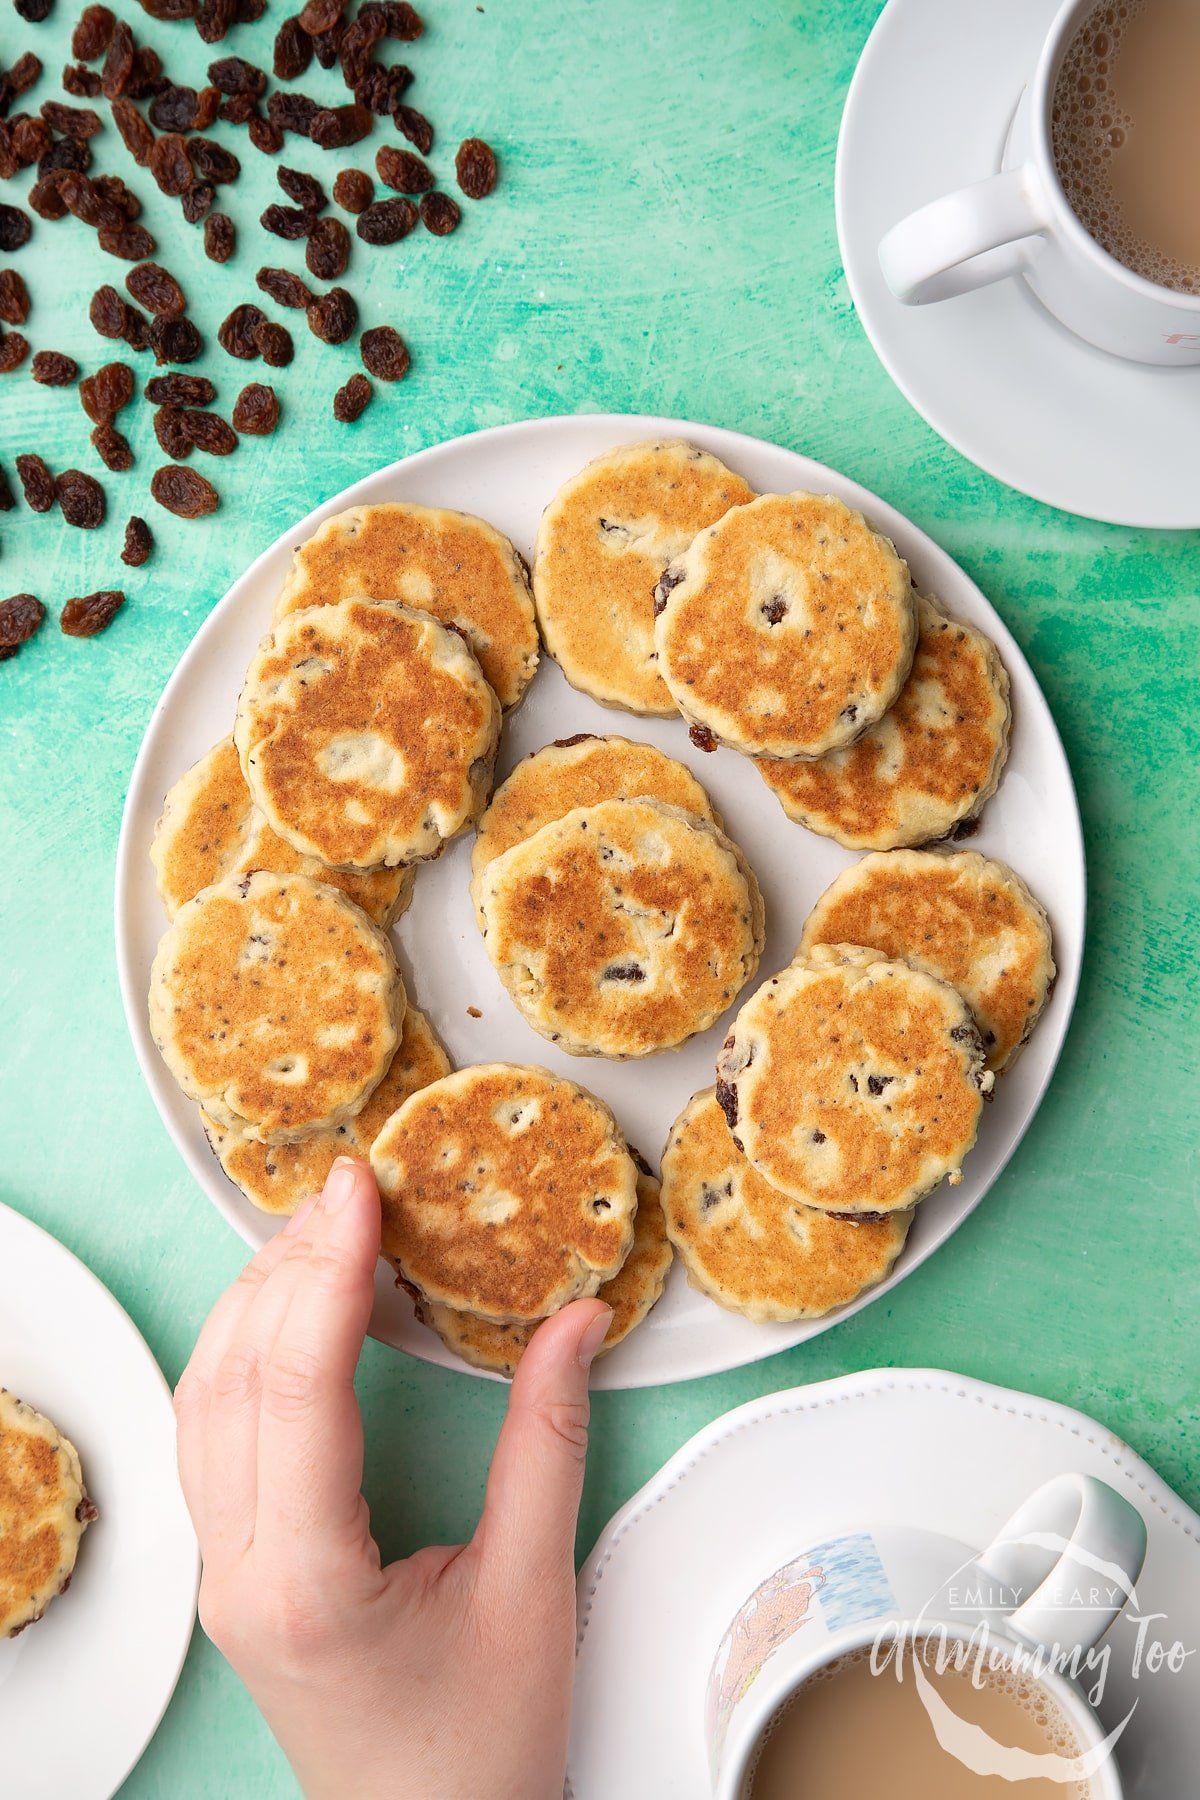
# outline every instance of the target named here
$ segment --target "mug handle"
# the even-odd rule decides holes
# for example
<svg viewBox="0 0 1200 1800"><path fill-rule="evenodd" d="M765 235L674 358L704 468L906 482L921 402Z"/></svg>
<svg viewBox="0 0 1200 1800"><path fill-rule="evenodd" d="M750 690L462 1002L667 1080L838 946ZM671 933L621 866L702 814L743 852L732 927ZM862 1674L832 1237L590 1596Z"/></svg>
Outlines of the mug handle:
<svg viewBox="0 0 1200 1800"><path fill-rule="evenodd" d="M1024 1590L1035 1582L1039 1584L1007 1619L1008 1629L1031 1646L1089 1649L1100 1640L1124 1607L1144 1564L1147 1536L1142 1514L1111 1486L1090 1475L1067 1472L1047 1482L1020 1506L979 1560L984 1571L1008 1586ZM1097 1602L1079 1611L1061 1600L1062 1592L1098 1593Z"/></svg>
<svg viewBox="0 0 1200 1800"><path fill-rule="evenodd" d="M877 252L885 279L894 296L906 305L920 305L958 296L1020 272L1031 265L1041 236L1049 222L1039 178L1032 165L1025 164L952 192L916 210L891 228L881 241Z"/></svg>

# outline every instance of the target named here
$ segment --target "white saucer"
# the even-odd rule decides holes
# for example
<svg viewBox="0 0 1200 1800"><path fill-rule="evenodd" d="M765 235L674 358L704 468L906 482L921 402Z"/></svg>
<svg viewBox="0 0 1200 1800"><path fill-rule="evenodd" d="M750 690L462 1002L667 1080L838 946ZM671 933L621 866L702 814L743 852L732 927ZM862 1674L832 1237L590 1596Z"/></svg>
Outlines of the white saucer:
<svg viewBox="0 0 1200 1800"><path fill-rule="evenodd" d="M169 1390L148 1346L108 1290L59 1243L9 1207L0 1205L0 1383L52 1419L79 1449L88 1491L101 1515L84 1535L70 1591L53 1602L42 1620L0 1647L0 1792L17 1800L105 1800L119 1787L151 1739L174 1691L195 1620L200 1558L176 1474L174 1421Z"/></svg>
<svg viewBox="0 0 1200 1800"><path fill-rule="evenodd" d="M1200 524L1200 462L1196 426L1200 405L1200 366L1167 370L1122 361L1082 343L1045 312L1021 279L1010 279L961 298L922 307L904 307L889 293L878 264L877 247L885 231L916 207L997 170L1011 119L1060 0L1012 0L986 5L955 0L889 0L870 35L848 92L839 137L836 177L837 226L848 285L867 335L895 383L936 432L977 465L1033 498L1087 517L1139 527L1194 528Z"/></svg>
<svg viewBox="0 0 1200 1800"><path fill-rule="evenodd" d="M1147 1629L1150 1636L1200 1651L1200 1520L1128 1447L1091 1418L1050 1402L936 1370L873 1370L764 1397L726 1414L691 1439L612 1519L580 1573L577 1672L567 1794L574 1800L697 1800L708 1791L701 1698L716 1644L740 1604L760 1581L809 1544L870 1524L911 1524L982 1548L1025 1496L1053 1475L1072 1470L1094 1473L1122 1492L1144 1514L1150 1539L1136 1597L1141 1615L1166 1614ZM1099 1712L1110 1728L1138 1701L1119 1753L1127 1800L1182 1800L1193 1794L1200 1761L1200 1654L1189 1655L1182 1672L1132 1675L1137 1627L1127 1614L1111 1628L1108 1683Z"/></svg>
<svg viewBox="0 0 1200 1800"><path fill-rule="evenodd" d="M145 1080L161 1116L202 1189L248 1243L258 1248L279 1224L250 1204L223 1174L199 1125L198 1112L170 1077L149 1034L146 1005L151 961L166 923L147 852L166 790L198 756L229 731L245 667L264 631L295 544L344 507L383 500L406 500L482 513L529 555L542 509L560 484L606 448L643 437L684 436L715 453L760 491L808 488L840 495L889 535L910 563L916 581L994 639L1011 678L1015 724L1009 763L972 846L1013 865L1049 909L1059 978L1046 1012L986 1111L960 1187L944 1186L924 1202L892 1279L836 1314L791 1325L757 1325L689 1288L677 1266L649 1320L594 1369L596 1387L632 1387L709 1375L793 1346L878 1298L925 1260L980 1202L1026 1130L1048 1084L1069 1023L1082 955L1085 897L1083 846L1070 772L1046 701L1016 642L977 587L943 550L885 502L821 464L751 437L679 420L611 415L536 420L482 432L441 445L380 470L327 502L268 548L209 615L182 658L151 719L131 777L117 858L115 907L118 969L126 1017ZM418 872L413 903L395 931L407 984L458 1066L493 1060L541 1063L593 1089L613 1107L631 1143L655 1163L671 1124L692 1093L711 1084L725 1020L673 1053L629 1063L569 1057L534 1032L515 1009L487 957L469 901L469 833ZM744 847L765 891L768 932L763 975L789 963L811 904L853 855L789 822L749 761L726 750L707 756L692 746L682 720L644 719L600 707L568 686L556 665L545 656L527 697L506 723L497 774L537 747L577 732L620 733L655 744L692 766ZM414 1318L411 1303L381 1266L372 1332L384 1340L444 1366L465 1366Z"/></svg>

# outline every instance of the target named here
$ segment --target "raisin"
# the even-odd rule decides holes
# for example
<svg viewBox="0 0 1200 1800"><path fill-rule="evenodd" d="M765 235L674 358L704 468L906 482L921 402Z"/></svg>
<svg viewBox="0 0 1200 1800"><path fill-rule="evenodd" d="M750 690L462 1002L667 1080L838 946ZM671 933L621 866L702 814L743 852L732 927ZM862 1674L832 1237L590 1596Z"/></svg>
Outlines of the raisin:
<svg viewBox="0 0 1200 1800"><path fill-rule="evenodd" d="M236 306L219 328L218 341L226 352L241 360L255 360L260 353L255 342L255 334L259 327L267 323L266 316L256 305L248 303Z"/></svg>
<svg viewBox="0 0 1200 1800"><path fill-rule="evenodd" d="M309 236L305 252L306 267L314 277L325 282L335 281L344 273L349 259L351 240L346 227L337 217L318 218Z"/></svg>
<svg viewBox="0 0 1200 1800"><path fill-rule="evenodd" d="M414 78L412 70L405 65L385 66L377 62L370 62L354 86L355 99L373 113L382 116L392 116Z"/></svg>
<svg viewBox="0 0 1200 1800"><path fill-rule="evenodd" d="M146 399L155 405L208 406L216 396L216 388L207 377L182 374L174 371L166 375L150 377L144 391Z"/></svg>
<svg viewBox="0 0 1200 1800"><path fill-rule="evenodd" d="M27 22L34 23L43 23L53 9L53 0L14 0L14 7L19 16Z"/></svg>
<svg viewBox="0 0 1200 1800"><path fill-rule="evenodd" d="M264 361L271 367L286 367L293 360L294 346L291 335L283 325L270 321L266 321L255 330L254 343Z"/></svg>
<svg viewBox="0 0 1200 1800"><path fill-rule="evenodd" d="M332 68L337 63L340 46L345 28L342 22L338 21L328 31L313 35L311 41L314 55L320 67L327 70Z"/></svg>
<svg viewBox="0 0 1200 1800"><path fill-rule="evenodd" d="M92 109L70 107L62 103L49 100L42 103L40 110L42 118L55 133L80 141L87 141L101 129L102 123L99 115Z"/></svg>
<svg viewBox="0 0 1200 1800"><path fill-rule="evenodd" d="M87 6L75 26L71 40L71 54L82 62L97 61L108 48L115 22L114 14L108 7L100 4L92 4Z"/></svg>
<svg viewBox="0 0 1200 1800"><path fill-rule="evenodd" d="M372 245L389 245L399 241L410 233L417 221L417 209L410 199L397 197L391 200L373 203L359 215L356 226L356 233L362 241Z"/></svg>
<svg viewBox="0 0 1200 1800"><path fill-rule="evenodd" d="M249 121L248 134L251 144L261 153L267 155L277 155L283 147L284 134L281 128L270 119L257 115Z"/></svg>
<svg viewBox="0 0 1200 1800"><path fill-rule="evenodd" d="M372 374L385 381L397 381L407 373L410 363L409 353L403 339L390 325L371 328L363 333L360 342L360 352L365 368Z"/></svg>
<svg viewBox="0 0 1200 1800"><path fill-rule="evenodd" d="M172 317L184 311L185 299L177 280L160 264L147 262L131 270L125 278L125 285L130 295L148 311L157 316Z"/></svg>
<svg viewBox="0 0 1200 1800"><path fill-rule="evenodd" d="M347 25L340 42L338 56L346 86L354 88L362 81L372 57L372 53L384 35L383 20L364 7L352 23Z"/></svg>
<svg viewBox="0 0 1200 1800"><path fill-rule="evenodd" d="M151 492L156 501L166 509L183 518L197 518L213 512L219 504L218 494L210 482L196 471L186 467L169 465L156 470L151 481Z"/></svg>
<svg viewBox="0 0 1200 1800"><path fill-rule="evenodd" d="M203 352L203 340L197 327L185 317L152 318L147 329L147 342L154 351L157 365L193 362Z"/></svg>
<svg viewBox="0 0 1200 1800"><path fill-rule="evenodd" d="M225 122L237 125L246 125L257 113L257 103L254 96L247 94L241 94L222 99L217 107L217 117Z"/></svg>
<svg viewBox="0 0 1200 1800"><path fill-rule="evenodd" d="M333 198L338 205L351 214L360 214L370 205L374 194L374 185L370 177L363 171L353 168L340 171L333 183Z"/></svg>
<svg viewBox="0 0 1200 1800"><path fill-rule="evenodd" d="M34 452L16 456L16 467L22 486L26 502L34 512L47 513L54 504L55 496L54 478L42 457Z"/></svg>
<svg viewBox="0 0 1200 1800"><path fill-rule="evenodd" d="M237 0L200 0L196 13L196 29L203 42L211 44L222 40L237 17Z"/></svg>
<svg viewBox="0 0 1200 1800"><path fill-rule="evenodd" d="M61 387L72 385L78 376L78 365L70 356L52 351L39 351L34 355L31 372L34 380L46 386Z"/></svg>
<svg viewBox="0 0 1200 1800"><path fill-rule="evenodd" d="M438 191L424 195L419 204L419 214L424 225L432 234L440 236L448 235L454 231L461 219L461 210L455 201L447 194Z"/></svg>
<svg viewBox="0 0 1200 1800"><path fill-rule="evenodd" d="M425 161L411 152L384 146L376 154L376 169L380 179L385 185L402 194L425 194L433 185L433 176Z"/></svg>
<svg viewBox="0 0 1200 1800"><path fill-rule="evenodd" d="M189 20L194 18L198 9L198 0L140 0L141 7L152 18L169 21Z"/></svg>
<svg viewBox="0 0 1200 1800"><path fill-rule="evenodd" d="M21 365L29 353L30 346L23 334L11 330L0 341L0 374L9 373Z"/></svg>
<svg viewBox="0 0 1200 1800"><path fill-rule="evenodd" d="M256 98L262 96L268 80L264 71L240 57L231 56L217 60L209 65L207 73L209 82L225 94L251 94Z"/></svg>
<svg viewBox="0 0 1200 1800"><path fill-rule="evenodd" d="M0 511L6 512L12 510L17 503L7 476L4 470L0 466Z"/></svg>
<svg viewBox="0 0 1200 1800"><path fill-rule="evenodd" d="M423 21L413 6L405 0L381 0L380 8L385 18L387 36L398 41L411 42L419 38L423 32Z"/></svg>
<svg viewBox="0 0 1200 1800"><path fill-rule="evenodd" d="M324 109L318 112L312 121L309 132L310 139L324 149L341 149L356 143L369 134L373 127L373 118L370 112L355 102L340 107Z"/></svg>
<svg viewBox="0 0 1200 1800"><path fill-rule="evenodd" d="M310 135L312 122L321 110L316 101L303 94L277 91L268 96L267 109L269 119L282 130L306 137Z"/></svg>
<svg viewBox="0 0 1200 1800"><path fill-rule="evenodd" d="M27 242L31 234L31 222L27 214L19 208L6 204L0 204L0 251L9 252L17 250Z"/></svg>
<svg viewBox="0 0 1200 1800"><path fill-rule="evenodd" d="M64 90L75 97L97 97L101 91L100 76L80 64L64 66L61 80Z"/></svg>
<svg viewBox="0 0 1200 1800"><path fill-rule="evenodd" d="M277 181L287 196L303 209L320 213L328 204L328 198L323 187L312 175L282 165L276 172Z"/></svg>
<svg viewBox="0 0 1200 1800"><path fill-rule="evenodd" d="M125 594L119 590L100 590L88 595L69 598L65 603L60 616L60 629L64 634L76 637L89 638L100 634L108 627L125 602Z"/></svg>
<svg viewBox="0 0 1200 1800"><path fill-rule="evenodd" d="M98 233L98 241L101 249L114 256L127 261L141 261L151 257L156 247L156 240L146 227L125 220L120 226L102 226Z"/></svg>
<svg viewBox="0 0 1200 1800"><path fill-rule="evenodd" d="M356 372L334 395L333 412L336 420L345 423L353 422L359 418L372 397L373 390L365 375Z"/></svg>
<svg viewBox="0 0 1200 1800"><path fill-rule="evenodd" d="M256 283L260 289L279 304L291 308L306 308L313 300L312 292L300 277L288 270L274 267L263 267L257 272Z"/></svg>
<svg viewBox="0 0 1200 1800"><path fill-rule="evenodd" d="M273 52L273 72L278 80L293 81L305 72L311 63L313 52L312 39L301 27L295 16L285 19L275 38Z"/></svg>
<svg viewBox="0 0 1200 1800"><path fill-rule="evenodd" d="M158 442L165 454L175 460L182 460L191 455L193 444L183 410L178 406L171 404L159 408L153 416L153 428Z"/></svg>
<svg viewBox="0 0 1200 1800"><path fill-rule="evenodd" d="M6 105L30 89L41 75L43 66L39 57L28 51L21 54L3 78Z"/></svg>
<svg viewBox="0 0 1200 1800"><path fill-rule="evenodd" d="M218 263L226 263L235 252L236 234L232 219L222 211L209 214L204 223L204 250L209 259Z"/></svg>
<svg viewBox="0 0 1200 1800"><path fill-rule="evenodd" d="M0 321L10 325L21 325L25 323L29 310L29 300L25 282L15 269L2 269L0 273Z"/></svg>
<svg viewBox="0 0 1200 1800"><path fill-rule="evenodd" d="M201 177L218 185L230 183L236 180L240 172L240 162L234 154L210 139L200 136L192 138L188 147L192 162Z"/></svg>
<svg viewBox="0 0 1200 1800"><path fill-rule="evenodd" d="M138 219L141 212L141 203L118 176L99 175L92 183L93 190L110 215L103 222L119 222L120 217L130 220ZM118 216L115 220L109 211L110 206Z"/></svg>
<svg viewBox="0 0 1200 1800"><path fill-rule="evenodd" d="M85 173L91 165L92 155L89 143L63 138L51 144L38 160L38 176L43 177L57 170L70 169ZM38 121L43 128L48 131L44 121Z"/></svg>
<svg viewBox="0 0 1200 1800"><path fill-rule="evenodd" d="M468 138L460 145L455 158L456 175L460 188L469 199L480 199L489 195L494 189L497 179L497 161L494 153L487 143L478 138Z"/></svg>
<svg viewBox="0 0 1200 1800"><path fill-rule="evenodd" d="M121 561L130 567L142 567L149 558L153 544L152 534L145 520L137 515L132 515L126 523L123 547L121 553Z"/></svg>
<svg viewBox="0 0 1200 1800"><path fill-rule="evenodd" d="M129 25L118 18L114 25L101 73L102 93L109 100L116 99L125 92L134 67L134 41Z"/></svg>
<svg viewBox="0 0 1200 1800"><path fill-rule="evenodd" d="M192 129L202 132L208 130L217 118L222 100L221 92L213 85L206 85L197 96Z"/></svg>
<svg viewBox="0 0 1200 1800"><path fill-rule="evenodd" d="M192 409L184 411L183 416L188 433L194 447L208 454L222 456L230 455L237 447L237 435L228 422L214 412Z"/></svg>
<svg viewBox="0 0 1200 1800"><path fill-rule="evenodd" d="M101 336L111 339L119 339L124 335L127 306L121 295L111 285L105 285L95 292L89 306L89 318L94 328Z"/></svg>
<svg viewBox="0 0 1200 1800"><path fill-rule="evenodd" d="M237 397L232 416L233 427L239 433L246 435L264 436L274 431L278 422L279 406L274 390L270 386L260 383L251 383L244 387Z"/></svg>
<svg viewBox="0 0 1200 1800"><path fill-rule="evenodd" d="M400 105L395 109L394 117L397 128L417 149L423 156L428 155L432 147L434 139L433 129L426 117L416 109L405 105Z"/></svg>
<svg viewBox="0 0 1200 1800"><path fill-rule="evenodd" d="M307 0L298 17L298 23L301 29L310 36L315 36L330 29L341 20L346 7L347 0Z"/></svg>
<svg viewBox="0 0 1200 1800"><path fill-rule="evenodd" d="M95 478L78 469L67 469L58 475L55 482L55 494L66 523L81 529L95 529L101 525L105 516L105 498L103 489Z"/></svg>
<svg viewBox="0 0 1200 1800"><path fill-rule="evenodd" d="M316 216L307 210L282 206L277 203L271 203L260 216L260 224L269 232L289 241L294 241L307 236L316 222Z"/></svg>
<svg viewBox="0 0 1200 1800"><path fill-rule="evenodd" d="M133 467L134 459L131 447L122 433L109 423L102 423L95 426L89 439L108 469L114 472L126 472Z"/></svg>
<svg viewBox="0 0 1200 1800"><path fill-rule="evenodd" d="M314 335L327 344L341 344L351 336L357 322L357 307L351 295L344 288L334 287L326 294L314 300L306 312L307 322Z"/></svg>
<svg viewBox="0 0 1200 1800"><path fill-rule="evenodd" d="M263 16L267 8L267 0L236 0L235 13L236 22L242 24L255 22Z"/></svg>
<svg viewBox="0 0 1200 1800"><path fill-rule="evenodd" d="M167 133L157 139L152 148L149 159L150 172L161 191L170 197L180 197L193 181L193 169L184 137L178 133Z"/></svg>
<svg viewBox="0 0 1200 1800"><path fill-rule="evenodd" d="M161 59L151 47L143 46L135 51L132 69L125 88L126 96L133 99L153 97L170 83L162 74Z"/></svg>
<svg viewBox="0 0 1200 1800"><path fill-rule="evenodd" d="M105 365L80 383L80 400L86 413L93 423L109 423L132 400L134 388L133 374L129 367L122 363L113 362Z"/></svg>
<svg viewBox="0 0 1200 1800"><path fill-rule="evenodd" d="M11 127L11 152L13 161L22 168L41 161L54 147L53 135L45 120L37 116L22 114L13 120ZM71 152L90 162L91 152L85 140L63 139L71 148Z"/></svg>
<svg viewBox="0 0 1200 1800"><path fill-rule="evenodd" d="M166 132L185 132L195 128L198 98L197 89L186 86L169 86L154 98L149 109L150 122L160 130Z"/></svg>
<svg viewBox="0 0 1200 1800"><path fill-rule="evenodd" d="M154 133L129 98L121 97L112 102L113 119L127 148L139 167L148 166L155 143Z"/></svg>
<svg viewBox="0 0 1200 1800"><path fill-rule="evenodd" d="M59 192L68 210L83 223L98 229L106 227L115 228L126 222L124 211L117 201L80 172L65 169L59 173L57 184Z"/></svg>
<svg viewBox="0 0 1200 1800"><path fill-rule="evenodd" d="M39 628L44 618L44 607L33 594L21 593L0 601L0 658L6 658L15 652L18 647L31 639Z"/></svg>
<svg viewBox="0 0 1200 1800"><path fill-rule="evenodd" d="M211 184L202 182L194 182L181 197L181 210L186 221L190 224L196 224L205 219L215 199L215 190Z"/></svg>

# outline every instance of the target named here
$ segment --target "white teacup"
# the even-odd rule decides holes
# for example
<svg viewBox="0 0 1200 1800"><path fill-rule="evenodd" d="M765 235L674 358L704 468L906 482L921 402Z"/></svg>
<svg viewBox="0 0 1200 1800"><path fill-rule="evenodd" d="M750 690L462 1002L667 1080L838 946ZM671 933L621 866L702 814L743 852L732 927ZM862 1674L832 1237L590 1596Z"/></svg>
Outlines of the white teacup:
<svg viewBox="0 0 1200 1800"><path fill-rule="evenodd" d="M784 1704L803 1684L838 1657L904 1636L963 1642L984 1629L987 1642L1038 1678L1074 1734L1081 1757L1095 1762L1088 1776L1096 1800L1122 1800L1122 1783L1102 1727L1078 1684L1060 1669L1070 1655L1092 1649L1118 1615L1133 1589L1145 1557L1146 1529L1139 1512L1108 1485L1088 1475L1066 1474L1049 1481L1022 1506L982 1554L939 1534L908 1528L866 1528L808 1547L756 1587L730 1623L714 1656L705 1696L705 1727L714 1800L744 1800L763 1735ZM1058 1653L1059 1667L1041 1665L1038 1650Z"/></svg>
<svg viewBox="0 0 1200 1800"><path fill-rule="evenodd" d="M1200 362L1200 297L1155 284L1127 268L1092 238L1067 201L1055 166L1051 143L1051 111L1059 69L1077 28L1096 0L1066 0L1053 21L1033 77L1020 99L1004 153L1001 172L927 204L894 225L879 244L879 258L886 281L898 299L913 306L948 299L1016 274L1023 277L1043 305L1078 337L1120 357L1144 363L1178 366Z"/></svg>

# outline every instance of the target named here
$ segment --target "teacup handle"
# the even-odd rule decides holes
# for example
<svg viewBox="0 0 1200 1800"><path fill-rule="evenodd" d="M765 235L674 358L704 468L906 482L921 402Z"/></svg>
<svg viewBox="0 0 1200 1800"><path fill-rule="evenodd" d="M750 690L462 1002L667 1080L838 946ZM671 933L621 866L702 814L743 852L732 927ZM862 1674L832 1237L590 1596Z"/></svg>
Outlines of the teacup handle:
<svg viewBox="0 0 1200 1800"><path fill-rule="evenodd" d="M1100 1640L1121 1611L1141 1571L1145 1559L1147 1532L1141 1513L1109 1485L1090 1475L1068 1472L1049 1481L1020 1506L979 1560L981 1568L1007 1586L1024 1591L1033 1581L1039 1584L1007 1619L1008 1629L1030 1645L1088 1649ZM1099 1595L1095 1604L1076 1611L1060 1597L1078 1592Z"/></svg>
<svg viewBox="0 0 1200 1800"><path fill-rule="evenodd" d="M1048 222L1040 181L1032 165L1026 164L952 192L916 210L890 229L879 244L878 255L884 276L894 296L907 305L921 305L958 296L1024 270L1032 261L1035 246L1028 241L1044 231Z"/></svg>

